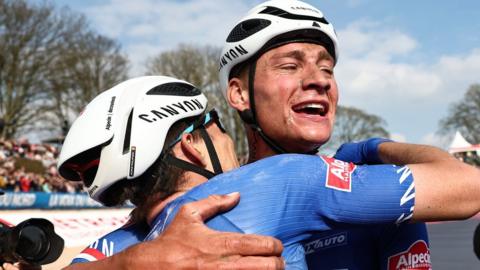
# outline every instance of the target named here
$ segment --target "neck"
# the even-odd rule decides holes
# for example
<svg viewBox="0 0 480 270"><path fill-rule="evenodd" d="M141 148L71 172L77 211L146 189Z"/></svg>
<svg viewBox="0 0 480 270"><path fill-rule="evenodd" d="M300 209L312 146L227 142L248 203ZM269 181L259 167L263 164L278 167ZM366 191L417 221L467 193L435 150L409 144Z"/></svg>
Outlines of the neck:
<svg viewBox="0 0 480 270"><path fill-rule="evenodd" d="M182 180L179 181L179 185L176 192L164 199L159 201L152 206L147 214L147 222L150 226L157 216L165 207L168 203L183 195L191 189L207 181L206 178L193 172L187 171L182 174Z"/></svg>
<svg viewBox="0 0 480 270"><path fill-rule="evenodd" d="M146 217L148 225L152 227L154 220L160 212L164 209L167 204L185 193L187 193L184 191L182 192L177 192L158 202L152 206Z"/></svg>
<svg viewBox="0 0 480 270"><path fill-rule="evenodd" d="M251 128L247 128L247 135L249 154L248 163L251 163L264 158L278 154L278 153L271 149L269 146L258 133L258 132L253 131Z"/></svg>
<svg viewBox="0 0 480 270"><path fill-rule="evenodd" d="M251 163L261 159L280 154L272 149L263 139L258 132L254 131L251 127L246 127L249 153L249 154L247 163ZM311 154L315 155L317 151L316 148L320 146L309 144L305 145L298 145L298 147L294 147L290 149L285 149L290 153L296 153Z"/></svg>

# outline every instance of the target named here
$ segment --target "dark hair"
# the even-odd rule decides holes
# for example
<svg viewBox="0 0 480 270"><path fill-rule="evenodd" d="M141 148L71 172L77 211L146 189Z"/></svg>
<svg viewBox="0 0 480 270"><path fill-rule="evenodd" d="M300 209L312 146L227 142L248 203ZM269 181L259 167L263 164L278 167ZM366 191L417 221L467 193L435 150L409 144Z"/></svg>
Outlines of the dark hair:
<svg viewBox="0 0 480 270"><path fill-rule="evenodd" d="M236 65L232 68L228 78L229 80L235 77L238 78L243 79L241 78L247 76L250 66L251 61L249 60L247 60Z"/></svg>

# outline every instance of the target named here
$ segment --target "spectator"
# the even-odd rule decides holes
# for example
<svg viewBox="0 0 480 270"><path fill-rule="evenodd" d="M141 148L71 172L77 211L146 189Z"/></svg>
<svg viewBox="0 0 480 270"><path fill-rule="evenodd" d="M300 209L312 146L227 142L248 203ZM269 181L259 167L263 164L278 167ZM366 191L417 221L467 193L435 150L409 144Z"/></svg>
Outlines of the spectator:
<svg viewBox="0 0 480 270"><path fill-rule="evenodd" d="M32 181L28 176L27 174L22 174L20 177L20 188L22 192L29 192L31 187L31 183Z"/></svg>
<svg viewBox="0 0 480 270"><path fill-rule="evenodd" d="M21 139L17 141L13 140L0 140L0 189L12 192L65 192L72 193L85 192L82 183L66 183L58 175L56 167L56 161L59 152L55 146L47 144L31 144L25 139ZM24 168L18 168L18 158L22 158L30 160L33 162L41 162L45 172L43 173L36 173L28 171Z"/></svg>

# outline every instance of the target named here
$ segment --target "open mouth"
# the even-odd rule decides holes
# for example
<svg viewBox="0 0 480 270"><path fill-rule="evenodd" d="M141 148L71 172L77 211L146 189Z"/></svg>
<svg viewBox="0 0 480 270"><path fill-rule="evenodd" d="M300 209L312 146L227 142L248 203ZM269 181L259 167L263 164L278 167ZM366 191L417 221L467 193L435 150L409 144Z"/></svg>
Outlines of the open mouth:
<svg viewBox="0 0 480 270"><path fill-rule="evenodd" d="M304 103L293 106L292 108L296 113L300 113L310 115L317 115L324 116L327 114L328 110L328 103L324 102L310 102L308 103Z"/></svg>

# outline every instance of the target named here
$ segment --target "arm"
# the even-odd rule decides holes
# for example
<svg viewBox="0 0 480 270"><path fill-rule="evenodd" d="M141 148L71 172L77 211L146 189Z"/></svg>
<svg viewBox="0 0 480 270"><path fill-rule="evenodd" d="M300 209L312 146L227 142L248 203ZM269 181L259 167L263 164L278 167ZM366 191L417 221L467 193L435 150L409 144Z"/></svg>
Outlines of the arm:
<svg viewBox="0 0 480 270"><path fill-rule="evenodd" d="M227 268L232 269L285 269L280 255L283 249L281 242L270 237L219 232L211 230L204 225L204 220L220 212L226 211L238 203L240 194L234 194L230 196L211 196L204 200L185 205L174 220L163 234L154 240L133 246L113 256L90 263L82 263L69 266L63 270L102 269L186 269L192 268L211 269Z"/></svg>
<svg viewBox="0 0 480 270"><path fill-rule="evenodd" d="M356 143L347 143L341 146L335 155L337 159L358 164L391 163L398 165L408 165L408 173L413 173L415 188L412 192L415 197L415 206L412 221L421 221L463 219L473 216L480 211L480 170L474 167L459 161L445 151L432 146L398 143L375 138Z"/></svg>
<svg viewBox="0 0 480 270"><path fill-rule="evenodd" d="M480 170L465 163L461 162L446 152L435 147L423 145L418 145L402 143L386 142L380 144L378 150L380 159L385 163L391 163L399 165L407 164L412 171L415 183L415 208L412 221L446 220L451 219L463 219L471 217L480 211ZM435 219L431 218L433 215Z"/></svg>

